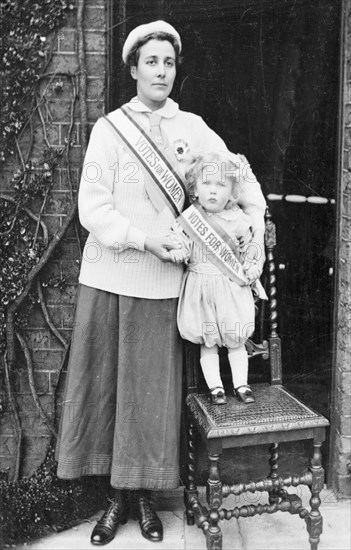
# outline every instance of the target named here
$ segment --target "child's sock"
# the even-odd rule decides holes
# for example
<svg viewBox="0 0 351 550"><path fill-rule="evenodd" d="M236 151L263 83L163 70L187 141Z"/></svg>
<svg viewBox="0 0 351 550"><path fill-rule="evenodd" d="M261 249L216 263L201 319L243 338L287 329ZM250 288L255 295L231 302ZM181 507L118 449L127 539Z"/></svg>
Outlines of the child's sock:
<svg viewBox="0 0 351 550"><path fill-rule="evenodd" d="M223 388L222 381L220 375L220 371L219 358L218 353L213 353L202 356L201 355L200 362L205 380L209 389L218 387ZM212 393L216 394L221 389L217 389Z"/></svg>
<svg viewBox="0 0 351 550"><path fill-rule="evenodd" d="M228 357L231 369L234 388L238 388L238 387L243 385L247 385L248 381L248 355L244 344L237 348L231 348L228 353Z"/></svg>

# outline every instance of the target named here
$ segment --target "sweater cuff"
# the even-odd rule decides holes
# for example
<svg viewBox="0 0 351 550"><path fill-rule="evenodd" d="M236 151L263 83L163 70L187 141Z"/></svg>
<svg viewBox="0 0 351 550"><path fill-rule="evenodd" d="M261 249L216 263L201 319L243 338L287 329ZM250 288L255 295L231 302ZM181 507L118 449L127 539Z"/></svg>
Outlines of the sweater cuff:
<svg viewBox="0 0 351 550"><path fill-rule="evenodd" d="M130 226L128 230L127 246L131 248L134 248L140 251L144 251L145 250L144 245L145 245L146 233L132 226Z"/></svg>
<svg viewBox="0 0 351 550"><path fill-rule="evenodd" d="M260 229L262 229L264 232L265 230L265 224L264 215L256 214L256 216L253 212L251 215L251 225L253 230Z"/></svg>

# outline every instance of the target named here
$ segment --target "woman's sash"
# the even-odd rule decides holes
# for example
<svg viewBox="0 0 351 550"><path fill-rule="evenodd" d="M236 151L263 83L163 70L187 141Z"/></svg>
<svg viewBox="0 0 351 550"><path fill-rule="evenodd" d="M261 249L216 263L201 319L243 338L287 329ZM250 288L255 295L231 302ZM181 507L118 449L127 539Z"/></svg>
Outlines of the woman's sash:
<svg viewBox="0 0 351 550"><path fill-rule="evenodd" d="M224 274L232 280L242 286L249 284L240 260L240 250L238 246L228 234L213 218L209 216L201 206L194 203L182 213L178 220L184 230L201 249L203 256L203 261L206 262L207 258Z"/></svg>
<svg viewBox="0 0 351 550"><path fill-rule="evenodd" d="M162 211L167 206L171 211L175 218L179 216L183 209L186 193L181 173L175 167L175 159L171 159L163 149L161 152L160 148L139 124L132 115L132 111L124 106L114 113L114 122L107 116L103 117L112 126L116 133L119 141L125 146L138 167L143 172L145 186L151 200L158 211Z"/></svg>

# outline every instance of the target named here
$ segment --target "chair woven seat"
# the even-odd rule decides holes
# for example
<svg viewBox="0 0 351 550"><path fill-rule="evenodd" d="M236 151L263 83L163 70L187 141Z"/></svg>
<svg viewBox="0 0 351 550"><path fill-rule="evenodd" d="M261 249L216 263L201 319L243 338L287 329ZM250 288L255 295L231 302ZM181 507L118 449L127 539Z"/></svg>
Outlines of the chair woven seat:
<svg viewBox="0 0 351 550"><path fill-rule="evenodd" d="M328 426L328 422L323 416L306 405L280 385L273 386L266 384L251 385L257 402L246 405L233 396L227 394L227 405L216 405L212 404L208 395L193 393L188 395L186 399L187 407L191 410L198 429L204 433L208 439L213 438L243 435L256 433L284 431L295 429L312 428L320 426Z"/></svg>

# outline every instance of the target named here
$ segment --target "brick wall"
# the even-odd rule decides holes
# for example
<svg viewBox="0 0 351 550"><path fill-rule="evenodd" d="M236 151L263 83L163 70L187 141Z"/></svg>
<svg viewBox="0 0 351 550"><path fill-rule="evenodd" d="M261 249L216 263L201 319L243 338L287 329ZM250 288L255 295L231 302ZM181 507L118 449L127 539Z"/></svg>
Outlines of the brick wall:
<svg viewBox="0 0 351 550"><path fill-rule="evenodd" d="M65 146L71 121L70 114L72 95L78 82L77 33L77 12L73 11L64 26L59 31L55 40L52 60L47 69L48 76L41 82L41 91L45 98L45 116L47 139L52 147L61 149ZM81 249L77 236L84 238L82 231L73 225L69 229L61 246L40 276L49 315L65 340L70 341ZM36 305L30 317L29 323L23 334L32 354L34 377L40 401L47 415L52 419L54 415L54 391L58 378L58 374L65 352L63 344L55 337L45 321L40 306ZM88 89L87 93L88 119L90 127L104 112L105 104L106 54L106 3L102 0L86 0L84 23ZM21 351L16 349L16 370L13 381L23 429L23 465L20 473L22 477L28 475L43 461L51 436L49 430L38 413L31 394L26 366ZM49 230L50 238L60 228L72 202L72 196L77 190L82 160L80 131L79 101L75 105L70 156L70 179L65 162L57 169L52 189L42 218ZM7 472L11 480L13 473L16 442L9 410L1 418L0 429L3 437L0 452L0 470ZM46 145L41 125L37 119L33 156L40 158ZM0 182L2 190L11 193L8 187L9 176L16 164L13 159L6 167ZM62 287L55 285L65 277Z"/></svg>
<svg viewBox="0 0 351 550"><path fill-rule="evenodd" d="M336 297L336 312L335 316L336 344L335 354L336 362L334 374L333 402L331 434L331 456L330 481L339 497L351 497L351 329L351 195L351 4L350 0L345 0L344 5L344 33L345 31L343 98L344 116L341 143L341 147L343 147L341 171L342 175L339 196L339 215L338 238L339 245L338 264L338 273Z"/></svg>

